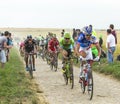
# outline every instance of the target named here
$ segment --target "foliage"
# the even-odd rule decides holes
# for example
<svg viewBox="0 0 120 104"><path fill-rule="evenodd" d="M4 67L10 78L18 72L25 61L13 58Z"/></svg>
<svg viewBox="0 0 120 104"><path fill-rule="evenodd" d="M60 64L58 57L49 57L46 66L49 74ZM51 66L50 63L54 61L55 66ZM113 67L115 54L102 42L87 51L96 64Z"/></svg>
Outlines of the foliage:
<svg viewBox="0 0 120 104"><path fill-rule="evenodd" d="M35 100L35 92L31 87L32 85L31 80L27 78L24 70L24 66L22 60L20 60L20 58L17 53L15 49L14 48L9 51L11 51L10 54L10 58L9 63L8 61L5 65L5 68L3 69L0 68L0 104L23 104L23 102L27 104L32 104L32 99L30 99L34 97ZM37 100L36 101L37 103Z"/></svg>

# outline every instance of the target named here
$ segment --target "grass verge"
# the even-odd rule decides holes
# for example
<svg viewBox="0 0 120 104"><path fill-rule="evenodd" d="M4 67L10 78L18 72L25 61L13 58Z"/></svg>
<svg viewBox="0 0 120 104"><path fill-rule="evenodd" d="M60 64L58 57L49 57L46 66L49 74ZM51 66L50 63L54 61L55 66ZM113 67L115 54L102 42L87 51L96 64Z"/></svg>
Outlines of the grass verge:
<svg viewBox="0 0 120 104"><path fill-rule="evenodd" d="M96 61L93 65L93 70L99 72L100 73L104 73L106 75L110 75L115 78L119 80L120 80L120 61L116 61L115 59L114 63L110 64L107 63L107 59L101 59L101 63L99 66L97 62Z"/></svg>
<svg viewBox="0 0 120 104"><path fill-rule="evenodd" d="M49 104L46 102L42 100L45 100L43 96L39 94L43 93L41 92L43 91L37 91L39 90L37 84L30 79L25 72L24 67L23 61L20 58L18 53L17 55L18 52L15 48L11 49L10 60L10 61L5 64L5 68L3 69L0 68L0 104ZM39 99L38 96L42 98L43 99Z"/></svg>

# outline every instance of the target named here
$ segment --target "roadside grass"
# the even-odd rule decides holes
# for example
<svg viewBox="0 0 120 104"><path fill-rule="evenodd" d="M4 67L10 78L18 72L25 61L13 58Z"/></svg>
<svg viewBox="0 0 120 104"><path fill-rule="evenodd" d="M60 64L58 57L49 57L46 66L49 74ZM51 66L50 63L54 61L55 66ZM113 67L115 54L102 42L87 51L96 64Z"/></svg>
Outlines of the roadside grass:
<svg viewBox="0 0 120 104"><path fill-rule="evenodd" d="M11 48L10 61L5 64L5 68L3 69L0 68L0 104L48 104L46 103L41 103L37 97L36 95L38 88L37 88L38 86L33 83L33 82L25 72L24 67L24 65L22 61L17 53L18 53L16 49L14 47L12 50ZM39 92L40 94L40 91Z"/></svg>
<svg viewBox="0 0 120 104"><path fill-rule="evenodd" d="M102 58L104 59L101 59L101 63L99 66L97 62L94 63L92 68L95 72L96 71L100 73L104 73L106 75L110 75L115 78L119 80L120 80L120 61L116 61L115 59L114 63L110 64L107 63L107 59L106 58Z"/></svg>

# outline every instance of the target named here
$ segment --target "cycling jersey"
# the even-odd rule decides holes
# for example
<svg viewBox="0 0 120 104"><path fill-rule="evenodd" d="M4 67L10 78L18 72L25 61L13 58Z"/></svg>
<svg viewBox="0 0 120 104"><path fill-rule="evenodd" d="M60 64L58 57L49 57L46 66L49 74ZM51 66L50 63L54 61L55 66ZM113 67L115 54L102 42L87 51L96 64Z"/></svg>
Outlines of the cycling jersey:
<svg viewBox="0 0 120 104"><path fill-rule="evenodd" d="M80 47L85 48L90 47L91 44L95 44L99 42L98 41L96 37L95 36L91 36L91 38L92 39L88 40L85 38L85 34L83 33L81 33L78 38L78 39L77 43L80 44Z"/></svg>
<svg viewBox="0 0 120 104"><path fill-rule="evenodd" d="M58 40L54 41L52 38L48 43L48 50L55 52L59 44Z"/></svg>
<svg viewBox="0 0 120 104"><path fill-rule="evenodd" d="M20 48L22 48L24 46L24 42L21 42L20 44Z"/></svg>
<svg viewBox="0 0 120 104"><path fill-rule="evenodd" d="M98 56L98 51L96 47L95 45L94 47L93 43L91 47L92 51L93 57L94 58Z"/></svg>
<svg viewBox="0 0 120 104"><path fill-rule="evenodd" d="M61 38L60 43L60 47L61 47L66 50L72 49L73 46L74 48L74 41L71 37L70 39L71 40L67 43L64 38Z"/></svg>
<svg viewBox="0 0 120 104"><path fill-rule="evenodd" d="M34 47L36 44L36 42L33 38L31 43L30 44L28 38L27 41L26 39L24 43L25 49L25 51L29 53L29 52L34 51Z"/></svg>

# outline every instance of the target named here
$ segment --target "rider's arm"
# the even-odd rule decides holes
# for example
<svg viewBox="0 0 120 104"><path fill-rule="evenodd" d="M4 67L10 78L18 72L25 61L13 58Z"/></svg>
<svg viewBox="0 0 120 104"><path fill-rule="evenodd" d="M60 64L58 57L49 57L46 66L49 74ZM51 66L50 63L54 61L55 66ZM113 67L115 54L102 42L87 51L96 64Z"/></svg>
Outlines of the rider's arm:
<svg viewBox="0 0 120 104"><path fill-rule="evenodd" d="M38 50L37 41L33 39L33 44L35 48L35 52L36 50L35 54Z"/></svg>
<svg viewBox="0 0 120 104"><path fill-rule="evenodd" d="M101 49L99 43L97 43L95 44L98 51L98 55L100 58L101 53Z"/></svg>
<svg viewBox="0 0 120 104"><path fill-rule="evenodd" d="M78 42L75 47L75 53L78 57L79 56L79 52L80 44Z"/></svg>
<svg viewBox="0 0 120 104"><path fill-rule="evenodd" d="M95 45L98 51L98 55L100 59L101 52L101 49L97 38L93 36L92 39L93 37L93 42Z"/></svg>

